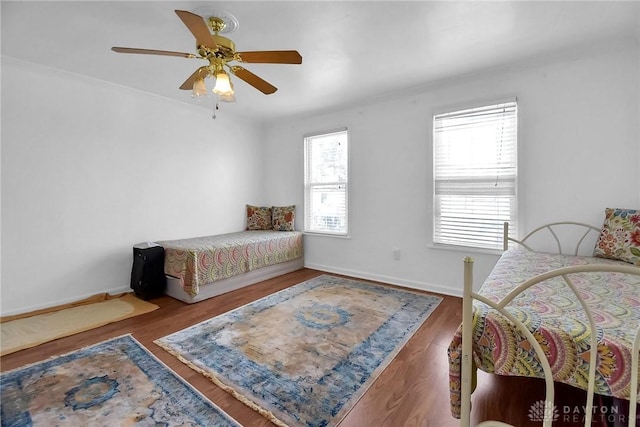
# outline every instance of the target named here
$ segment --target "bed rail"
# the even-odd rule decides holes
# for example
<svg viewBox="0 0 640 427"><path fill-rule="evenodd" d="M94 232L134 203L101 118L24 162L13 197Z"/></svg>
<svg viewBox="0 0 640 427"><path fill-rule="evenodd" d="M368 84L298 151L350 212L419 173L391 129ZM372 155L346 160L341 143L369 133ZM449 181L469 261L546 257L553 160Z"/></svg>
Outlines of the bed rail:
<svg viewBox="0 0 640 427"><path fill-rule="evenodd" d="M467 256L464 261L463 323L462 328L461 389L461 427L470 427L473 362L472 344L473 334L473 299L478 300L498 311L512 322L522 333L534 349L543 369L545 380L545 401L543 427L552 427L554 408L554 389L553 376L549 362L541 346L527 327L506 309L507 305L517 296L534 285L552 278L561 277L580 303L588 319L590 330L595 331L597 325L588 304L579 293L571 277L577 273L598 272L614 272L640 276L640 268L631 265L627 266L604 264L594 264L564 267L542 274L527 280L508 294L499 302L494 302L473 291L473 259ZM629 418L629 427L636 427L636 411L638 395L638 369L640 345L640 325L636 331L632 357L632 363ZM590 366L584 424L585 427L592 425L593 404L597 359L597 351L590 351ZM487 421L477 425L481 427L502 427L511 425L496 421ZM590 348L597 349L597 334L591 334Z"/></svg>
<svg viewBox="0 0 640 427"><path fill-rule="evenodd" d="M600 228L585 223L565 221L546 224L531 231L522 238L520 239L509 237L509 223L504 221L503 238L503 250L508 250L509 242L513 242L531 251L535 251L525 242L535 235L546 230L551 234L557 245L557 253L562 254L564 253L561 241L558 236L557 231L560 227L572 227L577 230L578 233L582 233L575 245L573 255L578 255L579 250L586 237L591 233L596 233L596 237L601 232Z"/></svg>

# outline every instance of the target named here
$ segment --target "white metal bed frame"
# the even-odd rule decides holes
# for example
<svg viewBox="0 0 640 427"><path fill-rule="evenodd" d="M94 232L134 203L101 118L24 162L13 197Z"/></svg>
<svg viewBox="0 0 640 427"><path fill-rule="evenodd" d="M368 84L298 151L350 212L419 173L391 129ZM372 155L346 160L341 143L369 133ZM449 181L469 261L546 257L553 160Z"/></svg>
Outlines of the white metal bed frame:
<svg viewBox="0 0 640 427"><path fill-rule="evenodd" d="M508 222L504 222L503 235L503 250L506 251L509 247L509 242L513 242L531 251L535 251L526 242L533 236L542 231L547 230L551 234L555 241L557 246L557 253L563 254L562 244L555 229L565 226L574 227L581 230L583 233L576 243L573 255L578 255L579 250L586 237L591 233L596 233L597 236L600 232L600 228L585 223L564 221L551 223L541 226L531 231L519 240L508 236L509 226Z"/></svg>
<svg viewBox="0 0 640 427"><path fill-rule="evenodd" d="M473 299L478 300L498 311L520 329L534 349L541 363L545 378L545 401L543 427L551 427L553 422L554 383L550 365L540 345L526 326L506 310L506 306L517 296L535 284L556 277L562 277L574 294L586 313L591 330L596 330L596 324L589 306L580 295L571 279L572 274L587 272L616 272L640 276L640 268L632 266L601 264L592 264L559 268L531 278L514 289L499 302L494 302L473 291L473 259L467 256L464 260L464 276L461 373L461 409L460 426L470 427L473 366L472 342L473 338ZM636 332L632 352L632 364L629 406L629 427L636 427L636 419L638 388L638 368L640 348L640 326ZM560 242L552 226L571 225L587 228L586 232L578 242L575 249L576 254L584 238L594 229L599 233L599 229L587 224L571 222L558 222L539 227L520 240L507 237L508 224L505 222L504 248L507 249L510 241L516 242L531 250L524 242L532 235L543 229L549 230L556 240L559 253L563 253ZM590 351L590 365L584 426L591 426L592 420L597 351ZM497 421L484 421L477 426L482 427L502 427L511 425ZM591 334L591 348L597 348L597 334Z"/></svg>

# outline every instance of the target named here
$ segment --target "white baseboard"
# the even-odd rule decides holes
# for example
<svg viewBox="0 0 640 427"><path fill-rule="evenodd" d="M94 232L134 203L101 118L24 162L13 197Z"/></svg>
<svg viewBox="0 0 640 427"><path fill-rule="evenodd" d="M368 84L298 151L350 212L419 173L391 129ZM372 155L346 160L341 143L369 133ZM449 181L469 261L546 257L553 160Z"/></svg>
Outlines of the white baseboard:
<svg viewBox="0 0 640 427"><path fill-rule="evenodd" d="M355 270L339 268L318 264L306 263L305 261L305 268L313 269L331 273L339 274L353 277L363 279L375 281L403 287L430 292L457 297L462 297L462 290L455 290L448 287L422 282L412 281L390 276L374 274L364 272Z"/></svg>
<svg viewBox="0 0 640 427"><path fill-rule="evenodd" d="M112 295L130 292L133 290L129 287L120 287L102 291L97 291L87 294L77 296L70 298L53 301L45 304L26 307L19 310L11 311L0 313L0 317L11 316L26 313L58 306L83 300L98 294L105 293Z"/></svg>
<svg viewBox="0 0 640 427"><path fill-rule="evenodd" d="M319 264L305 263L303 267L326 272L338 274L400 286L408 288L458 297L462 297L462 291L452 290L451 288L423 282L411 281L390 276L367 273L355 270L338 268ZM0 316L3 317L15 315L75 302L92 296L101 293L99 290L90 294L81 295L71 298L59 300L42 305L24 308L17 311L11 311L0 313ZM102 291L112 295L128 292L132 292L131 287L120 287Z"/></svg>

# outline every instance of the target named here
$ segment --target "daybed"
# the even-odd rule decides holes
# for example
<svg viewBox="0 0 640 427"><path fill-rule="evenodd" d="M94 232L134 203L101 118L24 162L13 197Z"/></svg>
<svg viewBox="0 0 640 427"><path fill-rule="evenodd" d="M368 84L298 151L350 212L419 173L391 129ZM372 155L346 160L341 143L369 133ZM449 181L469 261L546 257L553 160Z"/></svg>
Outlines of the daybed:
<svg viewBox="0 0 640 427"><path fill-rule="evenodd" d="M449 347L451 410L454 417L460 418L462 426L470 426L471 396L476 368L494 374L546 378L545 416L540 420L548 427L553 421L553 381L565 383L588 391L585 414L585 425L591 425L593 393L638 402L638 374L640 339L640 272L637 248L630 252L629 248L640 242L640 210L608 210L604 226L600 229L579 223L555 223L533 230L549 230L558 243L558 252L563 252L553 227L568 225L582 226L587 230L578 243L574 254L533 252L525 242L532 234L519 241L506 236L509 225L505 224L505 251L480 289L474 292L472 275L473 259L465 258L464 271L463 321ZM615 235L619 240L625 232L614 228L620 226L620 218L614 217L621 212L626 213L625 222L635 221L625 238L626 252L615 251L608 240ZM590 230L600 231L594 256L577 255L581 243ZM524 244L524 249L508 249L508 241ZM630 404L629 420L636 418L636 404ZM506 425L494 423L485 425Z"/></svg>
<svg viewBox="0 0 640 427"><path fill-rule="evenodd" d="M299 231L247 230L239 232L210 236L156 242L165 248L165 273L167 277L167 285L166 294L188 303L193 303L299 269L304 266L303 253L303 236Z"/></svg>

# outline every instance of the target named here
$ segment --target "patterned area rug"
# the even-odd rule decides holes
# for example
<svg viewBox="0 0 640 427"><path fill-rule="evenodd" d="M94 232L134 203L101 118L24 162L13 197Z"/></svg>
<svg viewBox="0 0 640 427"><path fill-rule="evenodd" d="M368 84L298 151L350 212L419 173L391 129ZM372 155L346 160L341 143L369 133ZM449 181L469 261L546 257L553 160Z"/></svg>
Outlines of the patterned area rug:
<svg viewBox="0 0 640 427"><path fill-rule="evenodd" d="M240 427L238 423L180 378L132 337L125 335L93 346L4 373L0 374L1 426L120 426L129 425L152 426L219 426Z"/></svg>
<svg viewBox="0 0 640 427"><path fill-rule="evenodd" d="M439 297L352 280L323 275L279 292L160 339L156 343L254 409L278 425L305 426L334 426L343 418L441 301Z"/></svg>

